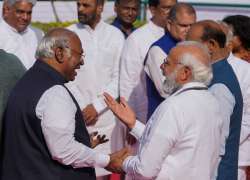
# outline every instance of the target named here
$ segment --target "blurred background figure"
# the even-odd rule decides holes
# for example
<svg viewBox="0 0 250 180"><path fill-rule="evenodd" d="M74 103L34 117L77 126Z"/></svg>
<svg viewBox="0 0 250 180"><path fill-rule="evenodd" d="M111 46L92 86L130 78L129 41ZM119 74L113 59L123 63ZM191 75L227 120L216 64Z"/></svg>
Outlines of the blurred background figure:
<svg viewBox="0 0 250 180"><path fill-rule="evenodd" d="M126 39L135 29L135 28L133 24L136 20L137 16L139 15L140 9L140 0L116 0L114 6L114 10L116 13L116 17L112 23L114 26L121 30L125 37Z"/></svg>
<svg viewBox="0 0 250 180"><path fill-rule="evenodd" d="M26 69L28 69L32 66L35 61L35 54L36 48L39 42L43 35L42 31L36 28L30 26L32 15L32 10L36 3L36 0L5 0L3 6L3 19L0 23L0 49L4 49L6 52L15 54L22 62Z"/></svg>

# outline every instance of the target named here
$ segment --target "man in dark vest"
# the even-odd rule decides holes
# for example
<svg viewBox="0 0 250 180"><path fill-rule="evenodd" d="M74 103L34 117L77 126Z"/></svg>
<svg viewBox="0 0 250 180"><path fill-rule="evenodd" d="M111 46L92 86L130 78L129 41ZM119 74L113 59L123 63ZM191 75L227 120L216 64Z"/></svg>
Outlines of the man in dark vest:
<svg viewBox="0 0 250 180"><path fill-rule="evenodd" d="M138 0L116 0L114 4L114 11L116 12L117 16L111 24L121 30L125 37L126 38L136 29L133 24L135 22L138 15L140 11L140 1Z"/></svg>
<svg viewBox="0 0 250 180"><path fill-rule="evenodd" d="M50 31L42 40L37 48L36 55L37 60L33 67L27 71L27 72L14 88L11 94L8 102L3 124L3 151L1 175L1 180L86 180L96 180L95 171L93 167L97 166L104 167L108 166L111 160L126 157L126 149L110 156L98 153L91 147L91 141L84 122L81 111L74 97L63 84L74 79L77 73L75 69L79 69L83 62L84 53L82 47L81 42L76 34L69 30L59 28Z"/></svg>
<svg viewBox="0 0 250 180"><path fill-rule="evenodd" d="M188 31L190 27L196 20L196 13L194 8L190 4L184 3L176 3L171 9L169 13L167 26L166 27L166 31L164 36L163 36L152 45L145 60L146 84L147 89L148 107L147 118L148 120L157 107L165 98L169 96L164 90L164 80L165 78L161 72L160 67L163 61L168 55L170 50L175 46L177 42L185 40Z"/></svg>
<svg viewBox="0 0 250 180"><path fill-rule="evenodd" d="M201 21L192 25L186 39L200 42L207 46L210 53L211 57L213 72L214 76L210 86L210 89L218 100L221 106L221 114L223 117L224 123L223 121L222 137L221 160L218 167L217 180L237 180L238 157L239 147L239 143L241 127L243 102L242 95L239 83L235 73L231 66L228 62L227 59L229 55L228 51L225 46L226 44L226 37L224 33L219 24L213 21L209 20L204 20L206 21Z"/></svg>

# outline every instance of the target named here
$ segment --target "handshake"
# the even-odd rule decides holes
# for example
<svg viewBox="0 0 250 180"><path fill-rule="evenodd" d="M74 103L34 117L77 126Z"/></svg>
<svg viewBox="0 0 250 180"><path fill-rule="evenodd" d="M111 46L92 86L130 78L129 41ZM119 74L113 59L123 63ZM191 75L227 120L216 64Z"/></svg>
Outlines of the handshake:
<svg viewBox="0 0 250 180"><path fill-rule="evenodd" d="M130 148L123 148L123 149L114 153L110 154L110 159L109 163L105 168L105 169L114 173L116 173L120 174L124 173L123 168L122 170L124 160L129 156L131 155L131 153L129 149Z"/></svg>

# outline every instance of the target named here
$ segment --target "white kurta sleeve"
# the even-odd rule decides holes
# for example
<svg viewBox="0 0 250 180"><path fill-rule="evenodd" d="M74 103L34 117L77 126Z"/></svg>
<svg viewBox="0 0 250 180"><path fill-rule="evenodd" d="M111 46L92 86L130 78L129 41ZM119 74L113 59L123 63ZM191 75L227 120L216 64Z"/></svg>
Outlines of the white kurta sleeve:
<svg viewBox="0 0 250 180"><path fill-rule="evenodd" d="M41 119L41 126L44 137L50 153L53 159L61 163L66 165L70 165L75 168L86 167L104 167L108 164L109 160L109 156L98 153L94 150L77 141L74 136L75 128L75 119L76 107L72 99L69 94L63 86L58 85L51 88L44 93L38 103L36 109L36 114L39 119Z"/></svg>
<svg viewBox="0 0 250 180"><path fill-rule="evenodd" d="M105 102L104 101L103 93L105 92L109 93L112 97L117 98L119 97L119 89L118 91L119 83L119 73L120 61L123 47L124 43L124 37L122 34L118 34L121 36L117 36L116 42L115 49L110 50L111 52L115 54L112 57L114 58L113 62L114 62L112 75L110 80L106 87L104 87L103 91L98 95L96 99L94 99L92 103L98 113L102 112L103 110L107 109L107 106Z"/></svg>
<svg viewBox="0 0 250 180"><path fill-rule="evenodd" d="M245 89L245 93L241 94L243 95L243 111L242 122L241 131L240 144L241 144L247 139L250 137L250 84L248 83L243 84L247 87L243 88Z"/></svg>
<svg viewBox="0 0 250 180"><path fill-rule="evenodd" d="M169 95L164 92L163 83L165 78L160 67L167 55L161 48L157 46L152 46L154 47L150 48L145 65L145 71L149 77L153 82L159 94L164 98L168 96Z"/></svg>
<svg viewBox="0 0 250 180"><path fill-rule="evenodd" d="M163 163L168 155L172 148L181 136L181 132L178 117L179 112L176 111L174 107L171 103L164 103L159 106L150 119L143 134L141 143L140 148L136 156L130 156L124 161L123 166L124 171L135 179L152 179L156 178L160 171Z"/></svg>
<svg viewBox="0 0 250 180"><path fill-rule="evenodd" d="M145 125L141 122L137 120L136 121L135 126L131 129L130 134L133 135L138 141L140 139L142 135L145 128Z"/></svg>
<svg viewBox="0 0 250 180"><path fill-rule="evenodd" d="M223 119L222 132L222 141L221 150L221 154L222 156L225 152L225 143L227 138L229 134L230 124L230 119L231 115L233 112L235 104L235 99L233 95L230 91L225 85L221 84L214 84L214 85L210 87L210 90L214 96L215 96L218 101L219 105L221 109L220 111Z"/></svg>

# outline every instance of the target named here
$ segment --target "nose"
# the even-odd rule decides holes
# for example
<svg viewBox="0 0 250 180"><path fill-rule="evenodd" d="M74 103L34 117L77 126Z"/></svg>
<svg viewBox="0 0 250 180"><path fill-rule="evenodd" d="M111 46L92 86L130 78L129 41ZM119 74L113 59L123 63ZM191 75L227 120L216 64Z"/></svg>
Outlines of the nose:
<svg viewBox="0 0 250 180"><path fill-rule="evenodd" d="M24 13L23 12L22 17L24 20L28 20L29 18L29 14L28 13Z"/></svg>
<svg viewBox="0 0 250 180"><path fill-rule="evenodd" d="M160 65L160 69L163 70L164 68L164 63L163 63Z"/></svg>
<svg viewBox="0 0 250 180"><path fill-rule="evenodd" d="M134 9L130 8L128 10L128 15L132 16L133 14L133 10Z"/></svg>

